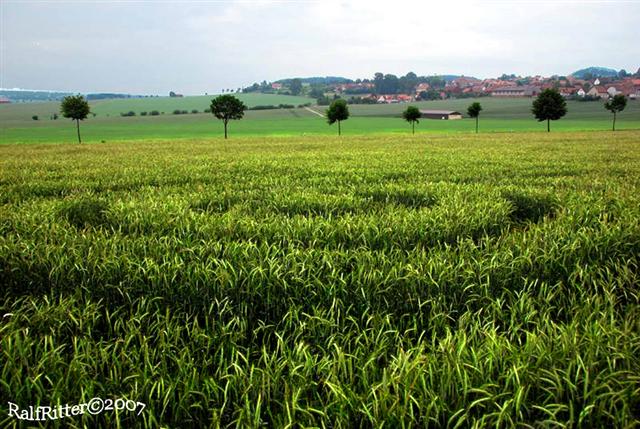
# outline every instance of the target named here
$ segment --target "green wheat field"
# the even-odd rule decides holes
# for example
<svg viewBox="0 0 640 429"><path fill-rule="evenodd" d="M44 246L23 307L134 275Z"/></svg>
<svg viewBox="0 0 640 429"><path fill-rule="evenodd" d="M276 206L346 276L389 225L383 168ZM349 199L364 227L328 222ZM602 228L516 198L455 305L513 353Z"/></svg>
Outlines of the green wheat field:
<svg viewBox="0 0 640 429"><path fill-rule="evenodd" d="M28 134L32 144L0 145L0 370L1 427L39 426L6 416L7 401L25 406L83 403L94 397L129 399L147 404L142 414L122 411L47 421L47 427L240 428L403 428L418 427L627 428L640 427L640 130L540 133L444 134L333 136L233 136L228 142L220 138L148 139L90 144L37 144L39 133ZM75 138L72 123L65 121L64 132L69 143Z"/></svg>

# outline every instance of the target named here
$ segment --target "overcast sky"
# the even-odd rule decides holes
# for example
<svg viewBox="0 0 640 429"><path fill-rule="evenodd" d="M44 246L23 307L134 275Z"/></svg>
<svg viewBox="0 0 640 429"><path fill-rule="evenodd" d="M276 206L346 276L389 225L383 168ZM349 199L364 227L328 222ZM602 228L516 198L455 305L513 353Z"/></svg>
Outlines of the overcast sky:
<svg viewBox="0 0 640 429"><path fill-rule="evenodd" d="M141 94L165 94L171 90L187 94L215 93L224 88L235 88L265 79L269 81L289 77L334 75L355 78L370 78L378 71L400 75L412 71L419 75L460 74L494 78L505 72L526 75L568 74L587 65L603 66L635 72L640 66L640 1L400 1L125 1L45 1L1 0L0 87L92 92L123 92Z"/></svg>

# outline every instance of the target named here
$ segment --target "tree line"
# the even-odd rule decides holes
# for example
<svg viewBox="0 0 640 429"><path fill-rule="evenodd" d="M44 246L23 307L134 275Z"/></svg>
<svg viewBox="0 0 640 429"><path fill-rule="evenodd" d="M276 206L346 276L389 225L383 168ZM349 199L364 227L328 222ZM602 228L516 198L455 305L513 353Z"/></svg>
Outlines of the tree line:
<svg viewBox="0 0 640 429"><path fill-rule="evenodd" d="M533 102L531 111L538 122L547 121L547 131L550 132L550 122L560 119L566 115L567 109L566 101L556 89L550 88L542 91ZM242 119L245 112L248 108L243 102L233 95L225 94L212 99L209 111L218 119L222 121L224 126L224 137L228 139L228 127L229 121ZM80 121L86 119L90 113L90 107L86 99L81 95L63 97L61 105L61 112L64 117L76 121L78 141L81 144ZM341 135L341 123L350 117L347 102L343 99L338 99L333 101L325 112L325 116L329 125L337 123L338 135ZM625 109L627 100L624 95L618 94L605 103L604 107L613 114L612 130L615 131L615 127L617 114ZM409 106L402 114L403 119L410 123L412 127L412 133L415 134L415 127L421 117L421 111L416 106ZM475 131L478 132L480 111L484 110L479 102L473 102L467 109L468 116L475 119Z"/></svg>

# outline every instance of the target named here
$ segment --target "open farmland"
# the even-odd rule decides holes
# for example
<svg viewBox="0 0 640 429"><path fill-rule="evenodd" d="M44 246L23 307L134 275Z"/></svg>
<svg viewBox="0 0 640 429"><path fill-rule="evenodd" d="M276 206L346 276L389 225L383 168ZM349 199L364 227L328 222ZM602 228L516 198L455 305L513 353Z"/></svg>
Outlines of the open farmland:
<svg viewBox="0 0 640 429"><path fill-rule="evenodd" d="M127 99L112 99L95 101L93 111L100 115L119 116L120 112L125 112L132 110L136 112L157 110L169 114L176 109L190 110L195 109L201 112L210 107L211 101L216 95L208 96L167 97L149 98ZM234 96L242 101L249 107L253 107L261 105L277 105L282 104L297 105L316 102L315 100L304 96L293 96L272 94L252 93L233 93Z"/></svg>
<svg viewBox="0 0 640 429"><path fill-rule="evenodd" d="M376 135L342 138L324 137L234 137L251 118L232 124L232 139L150 140L98 144L0 145L0 351L2 358L0 398L23 405L79 403L94 397L130 399L148 404L143 413L107 413L46 422L57 427L383 427L632 427L640 425L640 147L640 131L489 134ZM19 421L2 414L0 427L16 426Z"/></svg>
<svg viewBox="0 0 640 429"><path fill-rule="evenodd" d="M201 113L213 97L200 97L105 100L93 103L91 108L98 115L81 122L82 139L88 142L141 140L146 139L180 139L209 138L222 135L222 123L207 113L176 115L170 113L176 109L185 110L198 109ZM50 120L51 115L59 110L59 103L25 103L12 105L0 105L0 143L14 143L75 142L76 138L74 123L66 119ZM485 132L546 131L546 123L537 122L531 113L532 98L500 99L485 97L477 99L464 99L411 103L421 108L430 109L453 109L466 113L466 108L472 101L479 101L484 108L480 116L480 131ZM247 111L243 120L230 122L230 136L286 135L291 136L336 134L336 126L330 127L323 118L303 108ZM401 119L401 112L409 104L390 104L386 105L349 105L352 117L343 124L343 132L349 135L358 135L388 133L408 133L411 127ZM568 116L552 123L552 131L611 130L612 115L604 109L602 102L580 102L568 101ZM467 118L456 121L421 120L415 130L419 133L470 133L474 131L475 122ZM248 106L277 104L301 105L314 100L308 98L259 94L238 94ZM640 102L630 101L625 110L618 115L617 129L640 129ZM156 109L166 114L140 117L140 112ZM136 111L136 117L120 117L119 112ZM323 114L327 106L311 106L315 112ZM39 115L40 121L31 120L32 115Z"/></svg>

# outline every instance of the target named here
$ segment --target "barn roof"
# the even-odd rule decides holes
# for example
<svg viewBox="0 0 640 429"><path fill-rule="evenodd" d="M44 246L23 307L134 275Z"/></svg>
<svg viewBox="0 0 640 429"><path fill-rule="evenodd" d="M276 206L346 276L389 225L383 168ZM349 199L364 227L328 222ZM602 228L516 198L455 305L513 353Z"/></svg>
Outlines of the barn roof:
<svg viewBox="0 0 640 429"><path fill-rule="evenodd" d="M461 113L456 111L440 110L422 110L421 108L420 113L423 114L429 114L444 115L448 115L455 114L460 115Z"/></svg>
<svg viewBox="0 0 640 429"><path fill-rule="evenodd" d="M539 88L538 87L531 85L522 85L518 86L516 85L509 85L511 86L507 86L499 87L495 88L494 91L529 91L536 90Z"/></svg>

